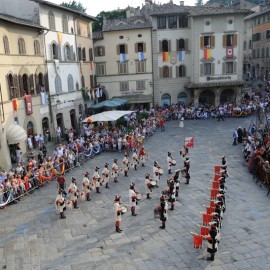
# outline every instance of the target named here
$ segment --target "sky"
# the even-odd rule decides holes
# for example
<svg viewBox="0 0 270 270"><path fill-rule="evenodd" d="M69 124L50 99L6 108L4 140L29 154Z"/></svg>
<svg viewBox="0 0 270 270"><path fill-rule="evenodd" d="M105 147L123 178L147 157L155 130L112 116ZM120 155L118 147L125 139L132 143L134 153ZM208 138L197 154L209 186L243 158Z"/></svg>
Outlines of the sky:
<svg viewBox="0 0 270 270"><path fill-rule="evenodd" d="M88 15L95 16L102 11L111 11L120 8L120 9L125 8L129 5L129 6L134 7L142 6L143 3L145 3L145 0L97 0L97 3L93 0L77 0L77 2L81 2L82 5L87 8L86 12ZM63 2L70 2L70 0L48 0L48 1L56 4L60 4ZM185 5L194 5L196 1L196 0L185 0ZM168 0L153 0L156 4L160 3L162 4L167 3L170 1ZM180 0L173 0L174 4L178 4L179 6Z"/></svg>

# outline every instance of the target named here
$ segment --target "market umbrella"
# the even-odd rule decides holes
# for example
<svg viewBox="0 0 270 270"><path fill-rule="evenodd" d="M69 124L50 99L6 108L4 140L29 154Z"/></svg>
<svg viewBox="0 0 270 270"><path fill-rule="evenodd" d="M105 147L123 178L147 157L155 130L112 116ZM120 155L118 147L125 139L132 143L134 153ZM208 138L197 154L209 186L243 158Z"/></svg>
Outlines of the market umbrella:
<svg viewBox="0 0 270 270"><path fill-rule="evenodd" d="M115 110L111 111L107 111L93 115L87 118L82 121L84 123L90 123L100 121L100 122L109 121L115 121L121 117L127 114L131 114L133 111L120 111Z"/></svg>

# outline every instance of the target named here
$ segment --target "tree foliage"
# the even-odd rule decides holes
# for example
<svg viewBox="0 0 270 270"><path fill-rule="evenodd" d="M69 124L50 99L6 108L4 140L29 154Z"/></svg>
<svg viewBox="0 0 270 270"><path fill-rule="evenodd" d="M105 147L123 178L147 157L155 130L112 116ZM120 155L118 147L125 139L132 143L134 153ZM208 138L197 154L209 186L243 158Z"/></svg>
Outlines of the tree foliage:
<svg viewBox="0 0 270 270"><path fill-rule="evenodd" d="M85 13L86 9L81 3L74 0L67 2L63 2L59 5L61 6L69 8L79 12Z"/></svg>
<svg viewBox="0 0 270 270"><path fill-rule="evenodd" d="M203 0L197 0L195 4L195 6L203 6L204 5Z"/></svg>
<svg viewBox="0 0 270 270"><path fill-rule="evenodd" d="M107 12L103 11L99 13L96 17L97 21L96 20L93 24L93 31L102 31L103 23L103 17L105 17L107 19L115 19L126 18L126 10L120 10L120 9L118 10L109 11Z"/></svg>

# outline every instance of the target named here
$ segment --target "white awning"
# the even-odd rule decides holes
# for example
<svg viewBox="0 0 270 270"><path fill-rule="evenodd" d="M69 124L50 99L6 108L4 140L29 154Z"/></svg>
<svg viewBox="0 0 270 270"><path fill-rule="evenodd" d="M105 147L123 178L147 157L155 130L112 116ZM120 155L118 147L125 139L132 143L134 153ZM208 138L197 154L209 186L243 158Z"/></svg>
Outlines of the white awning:
<svg viewBox="0 0 270 270"><path fill-rule="evenodd" d="M25 131L22 127L18 125L12 124L7 128L6 135L8 143L9 144L16 144L26 140L27 139L27 135Z"/></svg>

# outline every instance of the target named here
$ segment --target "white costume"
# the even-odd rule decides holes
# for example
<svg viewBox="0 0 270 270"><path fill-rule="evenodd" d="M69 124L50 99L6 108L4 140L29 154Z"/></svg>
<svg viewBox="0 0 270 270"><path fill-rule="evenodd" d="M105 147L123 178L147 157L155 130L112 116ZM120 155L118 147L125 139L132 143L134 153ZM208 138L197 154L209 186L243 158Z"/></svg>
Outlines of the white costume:
<svg viewBox="0 0 270 270"><path fill-rule="evenodd" d="M123 158L122 165L123 163L123 168L124 172L127 172L128 170L128 162L129 162L127 157L126 156Z"/></svg>
<svg viewBox="0 0 270 270"><path fill-rule="evenodd" d="M103 171L102 172L102 176L101 174L102 179L101 179L105 186L109 181L109 173L110 173L107 167L104 167Z"/></svg>
<svg viewBox="0 0 270 270"><path fill-rule="evenodd" d="M137 196L134 190L130 189L129 190L129 201L130 207L136 207L136 199L133 203L132 200L132 196Z"/></svg>
<svg viewBox="0 0 270 270"><path fill-rule="evenodd" d="M95 171L93 175L93 185L95 188L99 188L100 186L100 176L98 172L99 171Z"/></svg>
<svg viewBox="0 0 270 270"><path fill-rule="evenodd" d="M84 190L85 194L90 193L90 182L89 178L85 176L83 179L82 183L83 187L83 192Z"/></svg>
<svg viewBox="0 0 270 270"><path fill-rule="evenodd" d="M168 170L171 170L172 158L169 156L167 156L167 162Z"/></svg>
<svg viewBox="0 0 270 270"><path fill-rule="evenodd" d="M60 194L58 194L56 198L55 203L56 210L60 213L62 213L64 210L66 206L65 204L65 200L63 196L62 197L62 193Z"/></svg>
<svg viewBox="0 0 270 270"><path fill-rule="evenodd" d="M112 176L113 178L117 178L118 176L118 169L119 169L117 164L115 161L112 165Z"/></svg>
<svg viewBox="0 0 270 270"><path fill-rule="evenodd" d="M78 197L78 189L75 183L71 183L69 187L68 192L70 195L70 200L74 202L77 201Z"/></svg>

